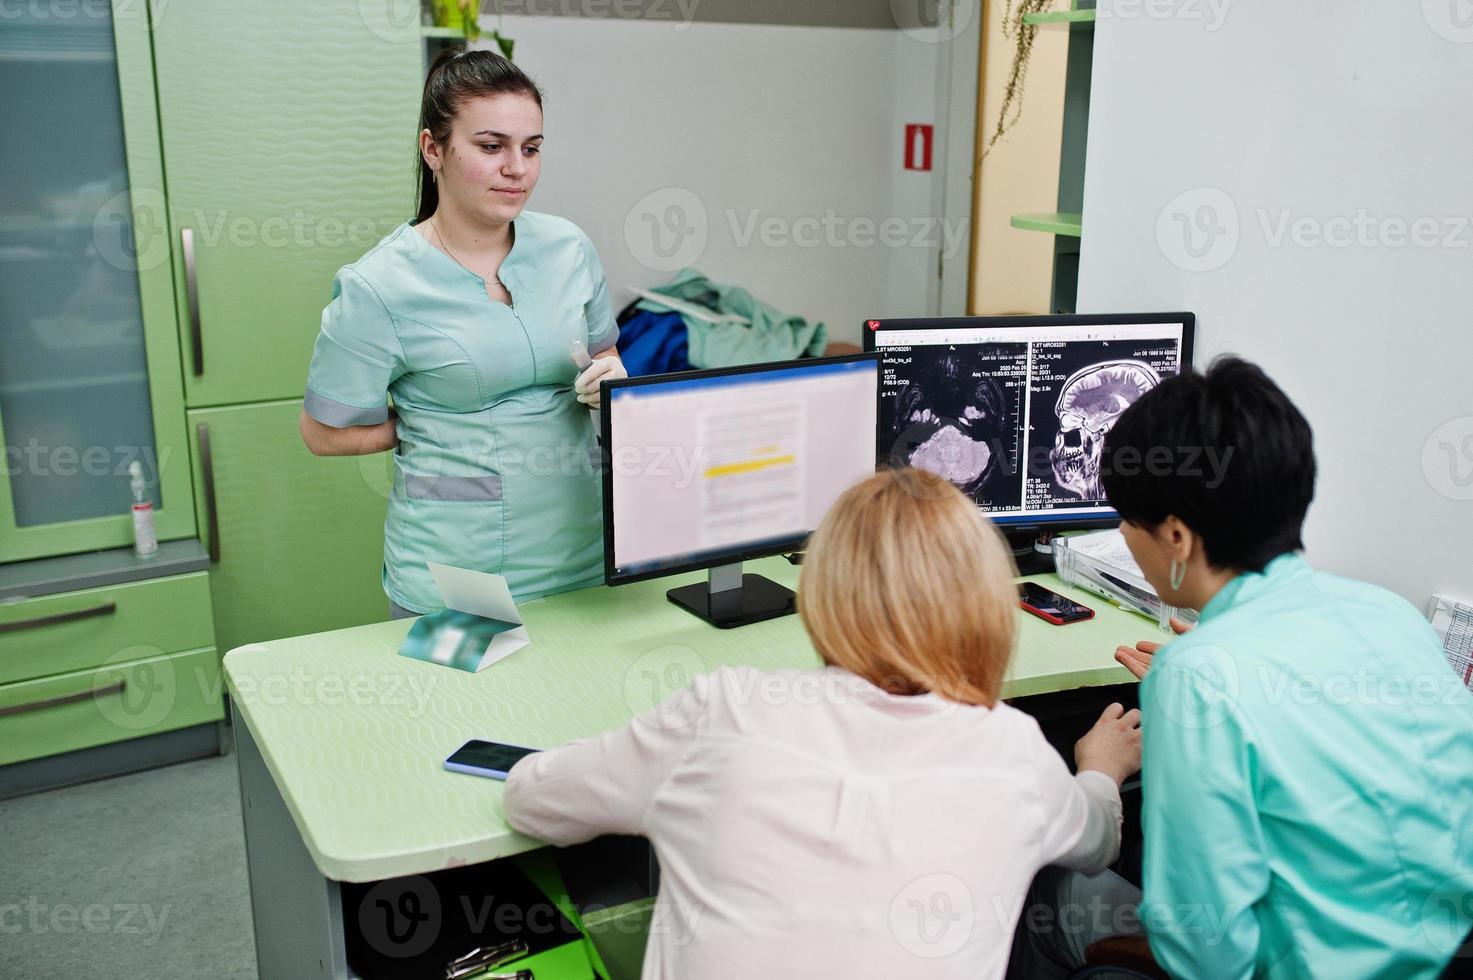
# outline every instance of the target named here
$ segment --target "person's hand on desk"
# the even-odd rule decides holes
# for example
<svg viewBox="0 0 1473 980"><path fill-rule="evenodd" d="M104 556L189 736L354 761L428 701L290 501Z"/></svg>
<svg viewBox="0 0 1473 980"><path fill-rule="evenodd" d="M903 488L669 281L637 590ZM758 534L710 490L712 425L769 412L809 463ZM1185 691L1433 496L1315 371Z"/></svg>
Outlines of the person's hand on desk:
<svg viewBox="0 0 1473 980"><path fill-rule="evenodd" d="M1150 641L1140 641L1134 647L1122 646L1117 648L1115 659L1129 670L1138 680L1143 679L1150 667L1155 654L1159 651L1163 644ZM1193 627L1173 617L1170 621L1171 628L1178 636L1187 632Z"/></svg>
<svg viewBox="0 0 1473 980"><path fill-rule="evenodd" d="M1076 768L1080 772L1091 770L1103 773L1120 784L1140 770L1142 750L1139 708L1126 711L1120 703L1112 703L1104 711L1093 727L1075 745Z"/></svg>

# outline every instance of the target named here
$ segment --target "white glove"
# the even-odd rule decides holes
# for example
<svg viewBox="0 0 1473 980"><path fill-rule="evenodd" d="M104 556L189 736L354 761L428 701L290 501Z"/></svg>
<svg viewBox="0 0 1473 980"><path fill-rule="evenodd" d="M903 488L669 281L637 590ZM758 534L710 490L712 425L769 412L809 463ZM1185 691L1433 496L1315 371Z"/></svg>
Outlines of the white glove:
<svg viewBox="0 0 1473 980"><path fill-rule="evenodd" d="M594 358L592 364L581 372L575 380L574 389L578 401L594 409L601 408L601 400L600 383L604 380L626 379L629 375L617 355Z"/></svg>

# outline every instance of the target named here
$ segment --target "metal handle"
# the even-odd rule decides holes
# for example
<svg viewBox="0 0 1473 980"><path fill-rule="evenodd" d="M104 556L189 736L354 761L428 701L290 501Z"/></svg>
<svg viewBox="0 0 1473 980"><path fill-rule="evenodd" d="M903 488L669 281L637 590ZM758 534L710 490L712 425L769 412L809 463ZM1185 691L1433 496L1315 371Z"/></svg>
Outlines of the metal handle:
<svg viewBox="0 0 1473 980"><path fill-rule="evenodd" d="M202 327L198 293L198 281L193 229L185 227L180 231L186 283L187 312L189 320L192 345L192 373L197 377L204 373L204 357Z"/></svg>
<svg viewBox="0 0 1473 980"><path fill-rule="evenodd" d="M104 696L123 693L126 681L121 679L103 687L75 693L47 698L9 707L0 707L0 718L12 716L37 710L62 706L68 704L91 700Z"/></svg>
<svg viewBox="0 0 1473 980"><path fill-rule="evenodd" d="M107 602L100 605L79 610L42 616L31 619L0 624L0 633L14 632L111 614L116 611L116 602Z"/></svg>
<svg viewBox="0 0 1473 980"><path fill-rule="evenodd" d="M221 554L221 545L216 492L208 427L203 422L196 426L197 440L205 499L207 522L207 530L209 537L208 553L212 563L219 563Z"/></svg>

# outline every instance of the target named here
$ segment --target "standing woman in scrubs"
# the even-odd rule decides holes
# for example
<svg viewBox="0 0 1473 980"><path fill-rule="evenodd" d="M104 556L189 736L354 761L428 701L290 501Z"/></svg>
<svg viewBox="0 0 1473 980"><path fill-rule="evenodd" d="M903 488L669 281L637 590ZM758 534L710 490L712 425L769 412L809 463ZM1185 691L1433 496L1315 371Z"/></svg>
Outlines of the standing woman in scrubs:
<svg viewBox="0 0 1473 980"><path fill-rule="evenodd" d="M617 329L602 266L586 234L564 218L523 210L540 174L543 116L539 88L512 63L488 50L442 54L427 76L421 111L418 214L337 274L312 357L300 426L305 444L318 456L394 452L395 473L387 511L382 579L395 618L444 608L425 563L436 562L505 575L518 600L602 582L602 506L596 442L588 408L599 406L599 381L627 376L615 351ZM579 343L593 360L573 354Z"/></svg>

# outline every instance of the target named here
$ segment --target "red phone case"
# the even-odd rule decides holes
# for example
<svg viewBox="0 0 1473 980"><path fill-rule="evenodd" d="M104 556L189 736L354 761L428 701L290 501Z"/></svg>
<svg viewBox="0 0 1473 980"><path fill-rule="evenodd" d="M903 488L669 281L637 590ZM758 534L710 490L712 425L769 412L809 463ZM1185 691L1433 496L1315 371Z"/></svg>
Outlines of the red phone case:
<svg viewBox="0 0 1473 980"><path fill-rule="evenodd" d="M1080 622L1090 621L1095 615L1094 610L1077 603L1080 608L1085 610L1089 614L1076 619L1065 619L1045 612L1038 608L1028 604L1025 600L1020 598L1019 604L1022 609L1054 625L1060 626Z"/></svg>

